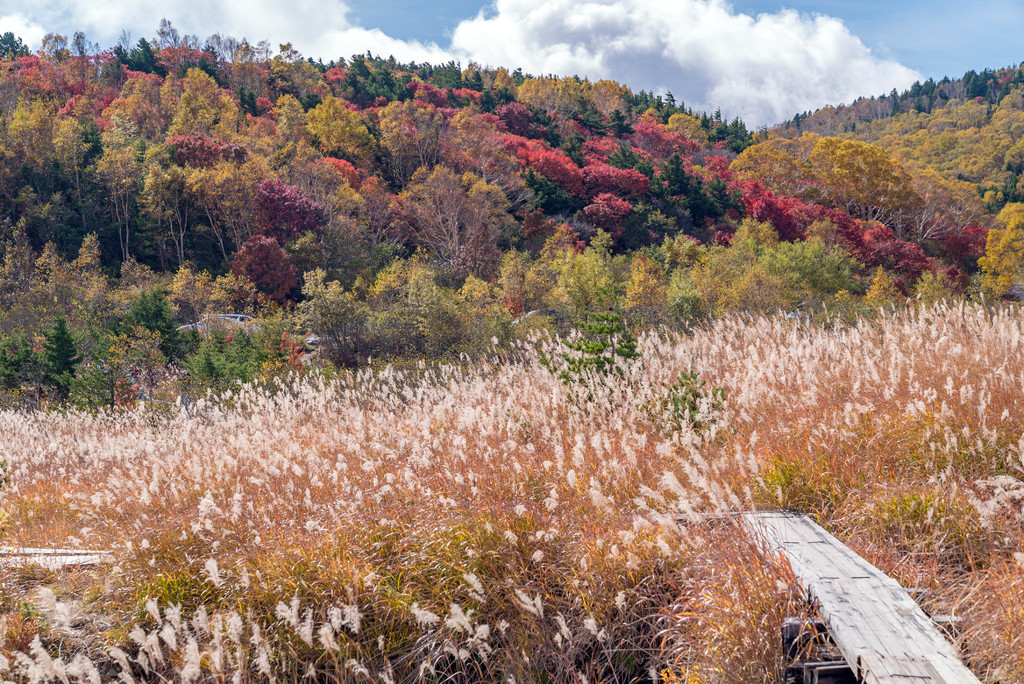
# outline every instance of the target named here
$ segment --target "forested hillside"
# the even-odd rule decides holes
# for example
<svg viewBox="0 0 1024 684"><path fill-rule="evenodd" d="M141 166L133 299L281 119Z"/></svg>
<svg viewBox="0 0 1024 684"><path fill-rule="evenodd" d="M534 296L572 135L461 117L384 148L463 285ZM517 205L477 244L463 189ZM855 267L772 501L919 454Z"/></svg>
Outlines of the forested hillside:
<svg viewBox="0 0 1024 684"><path fill-rule="evenodd" d="M1012 177L994 161L958 181L946 161L928 164L906 156L915 136L872 137L887 148L830 137L768 138L757 145L742 122L690 110L671 97L631 91L627 85L469 65L402 64L368 55L328 61L216 34L204 41L181 35L165 20L155 37L102 50L83 37L48 36L35 54L9 33L0 45L0 226L4 262L0 287L3 385L67 398L87 370L174 364L205 380L257 377L264 367L295 368L302 332L316 332L325 358L350 365L370 357L455 355L511 339L522 314L542 310L529 324L572 324L591 311L616 307L634 329L659 324L683 325L731 311L852 311L918 294L928 299L981 290L998 297L1014 284L1021 259L1011 244L1001 260L981 261L987 279L975 278L993 217L1009 197L982 199L972 183ZM1004 132L1008 149L1017 143L1010 112L1020 112L1021 95L1013 91L995 103L926 100L932 111L901 115L932 119L970 110ZM246 334L215 338L176 329L206 316L233 312L264 318ZM69 334L63 366L41 351ZM951 124L948 132L925 140L959 145L959 128ZM792 124L821 130L827 118L822 112ZM859 123L855 135L866 136L874 124Z"/></svg>
<svg viewBox="0 0 1024 684"><path fill-rule="evenodd" d="M780 133L787 136L809 133L854 139L879 145L905 163L924 165L952 179L960 179L980 186L989 210L998 210L1007 202L1020 202L1024 197L1024 187L1017 189L1024 165L1024 145L1020 142L1024 127L1024 72L1018 66L996 70L970 71L958 79L928 80L900 93L894 90L889 95L860 99L849 105L826 108L797 116L780 126Z"/></svg>
<svg viewBox="0 0 1024 684"><path fill-rule="evenodd" d="M611 229L624 248L652 242L646 228L675 232L720 217L731 205L724 188L714 187L705 205L683 217L682 193L651 189L648 182L673 154L685 159L676 174L691 176L701 148L741 151L750 139L740 121L729 125L710 117L693 118L682 108L613 82L590 83L573 78L530 78L498 70L407 64L366 57L326 64L306 59L286 45L271 59L269 47L213 37L202 47L165 26L158 41L92 54L81 35L72 44L52 35L37 55L10 50L4 63L1 102L4 119L3 184L5 220L22 228L35 250L52 241L61 254L74 255L86 234L97 233L104 262L113 265L131 259L165 271L190 261L200 269L222 270L244 244L258 234L274 238L284 247L292 240L350 239L362 257L385 242L429 248L441 263L465 272L492 271L498 248L520 243L528 215L574 217ZM464 244L448 244L419 212L424 190L452 180L448 171L456 174L464 196L481 180L474 203L482 215L458 223L465 234L482 233ZM672 215L674 225L651 225L654 199ZM360 267L333 259L326 266L349 278Z"/></svg>

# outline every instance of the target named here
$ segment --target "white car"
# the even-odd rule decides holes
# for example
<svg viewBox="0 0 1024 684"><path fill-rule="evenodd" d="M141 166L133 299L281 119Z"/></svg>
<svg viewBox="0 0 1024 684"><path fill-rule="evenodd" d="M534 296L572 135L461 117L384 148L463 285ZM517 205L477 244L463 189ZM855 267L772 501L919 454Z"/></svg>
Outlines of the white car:
<svg viewBox="0 0 1024 684"><path fill-rule="evenodd" d="M230 330L240 328L256 332L260 329L253 317L243 314L229 313L231 314L215 314L205 317L196 323L180 326L178 331L196 330L201 334L206 335L215 330Z"/></svg>

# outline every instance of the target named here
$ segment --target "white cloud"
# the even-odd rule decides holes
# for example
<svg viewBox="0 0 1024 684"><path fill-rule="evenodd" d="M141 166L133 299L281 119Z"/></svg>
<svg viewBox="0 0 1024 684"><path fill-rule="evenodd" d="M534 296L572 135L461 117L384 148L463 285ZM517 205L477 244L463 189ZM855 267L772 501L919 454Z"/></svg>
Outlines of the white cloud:
<svg viewBox="0 0 1024 684"><path fill-rule="evenodd" d="M154 35L162 17L169 19L182 34L193 34L203 38L216 32L256 41L267 38L275 48L280 43L289 42L305 54L327 60L369 51L385 56L392 55L401 60L444 61L454 58L435 44L394 39L378 29L368 29L349 22L347 5L338 0L184 0L172 3L161 0L109 0L99 3L89 3L76 0L38 0L25 10L32 18L31 30L21 30L17 21L22 15L14 14L0 21L11 20L11 30L37 49L44 33L51 31L68 35L78 30L84 31L90 39L106 46L116 43L122 30L128 30L133 40ZM10 0L0 0L0 17L4 4Z"/></svg>
<svg viewBox="0 0 1024 684"><path fill-rule="evenodd" d="M42 40L46 33L45 29L19 13L15 13L4 16L0 16L0 35L11 32L17 37L21 38L26 45L37 46Z"/></svg>
<svg viewBox="0 0 1024 684"><path fill-rule="evenodd" d="M136 37L152 36L161 17L169 18L181 32L206 36L214 32L276 43L288 41L305 54L327 60L368 51L406 61L473 61L494 66L521 67L528 73L570 75L617 79L633 88L670 92L693 108L710 112L719 106L726 117L740 116L750 125L778 122L802 111L908 86L921 75L893 61L876 57L840 20L822 15L801 14L791 10L753 16L737 13L723 0L501 0L455 27L450 46L395 39L381 31L353 24L343 0L183 0L108 0L100 4L71 0L38 0L0 19L0 29L11 30L36 47L45 30L69 33L80 29L102 45L113 45L123 27Z"/></svg>
<svg viewBox="0 0 1024 684"><path fill-rule="evenodd" d="M749 124L773 123L809 109L908 86L921 75L897 63L877 57L837 19L787 10L755 17L734 12L725 1L716 0L497 0L492 11L460 23L452 38L453 51L493 65L521 66L526 72L587 75L592 78L613 78L638 89L668 90L694 108L711 111L720 106L726 117L739 116Z"/></svg>

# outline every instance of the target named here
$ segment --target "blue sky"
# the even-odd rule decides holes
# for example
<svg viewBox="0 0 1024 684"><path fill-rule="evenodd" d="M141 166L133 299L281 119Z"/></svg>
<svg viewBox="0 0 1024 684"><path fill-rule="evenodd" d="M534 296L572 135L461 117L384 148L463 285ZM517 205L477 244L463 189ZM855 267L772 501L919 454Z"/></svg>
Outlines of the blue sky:
<svg viewBox="0 0 1024 684"><path fill-rule="evenodd" d="M959 0L791 0L785 3L760 0L739 0L731 4L739 11L750 13L776 11L784 6L803 12L827 14L839 18L870 48L879 55L893 57L901 63L937 80L944 76L959 77L971 69L999 68L1019 64L1024 58L1024 49L1020 38L1024 29L1024 3L1014 0L992 0L970 3Z"/></svg>
<svg viewBox="0 0 1024 684"><path fill-rule="evenodd" d="M1024 1L996 0L968 5L959 0L732 0L453 0L429 3L406 0L174 0L103 0L97 4L73 0L0 0L0 31L12 30L36 47L46 31L70 34L79 29L104 47L114 44L123 28L135 38L153 36L160 17L167 17L183 32L204 37L215 32L278 44L291 41L302 53L327 60L368 51L405 60L475 62L493 66L522 67L526 72L615 79L637 89L669 91L692 107L707 111L720 107L726 116L740 116L750 125L770 124L806 110L908 87L915 80L1020 63L1019 37L1024 31Z"/></svg>

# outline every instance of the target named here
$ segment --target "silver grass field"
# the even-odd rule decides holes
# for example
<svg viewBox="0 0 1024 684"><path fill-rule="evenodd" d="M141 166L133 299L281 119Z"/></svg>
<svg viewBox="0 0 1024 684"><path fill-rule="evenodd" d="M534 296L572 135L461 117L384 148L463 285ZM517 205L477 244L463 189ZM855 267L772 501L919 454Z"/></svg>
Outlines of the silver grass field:
<svg viewBox="0 0 1024 684"><path fill-rule="evenodd" d="M640 359L611 374L566 384L538 361L543 354L558 359L561 342L540 337L502 352L500 360L310 376L272 385L244 386L185 405L150 405L111 414L0 412L0 456L7 461L10 482L0 493L5 545L110 550L112 563L57 572L34 567L0 568L0 676L15 681L275 681L769 682L785 664L778 635L783 617L812 614L787 566L711 515L760 507L801 510L917 594L926 609L966 616L960 645L969 665L986 682L1024 682L1024 312L1016 308L942 303L833 327L776 317L728 317L687 334L664 332L640 338ZM666 399L680 374L693 370L705 384L685 413Z"/></svg>

